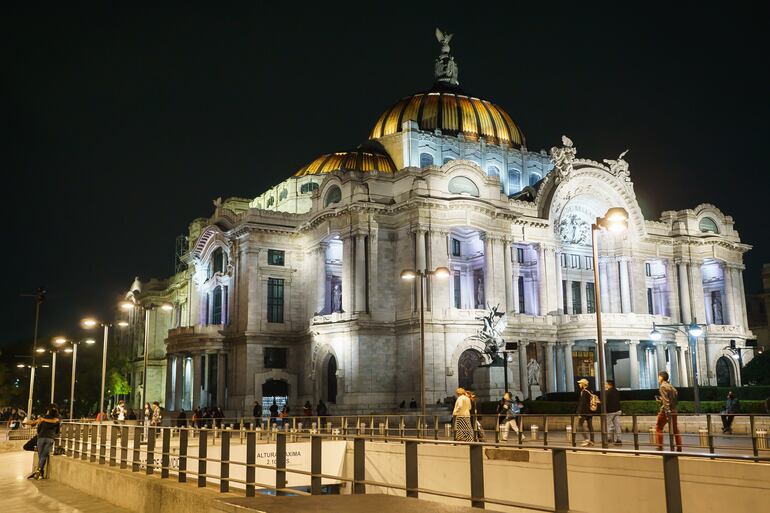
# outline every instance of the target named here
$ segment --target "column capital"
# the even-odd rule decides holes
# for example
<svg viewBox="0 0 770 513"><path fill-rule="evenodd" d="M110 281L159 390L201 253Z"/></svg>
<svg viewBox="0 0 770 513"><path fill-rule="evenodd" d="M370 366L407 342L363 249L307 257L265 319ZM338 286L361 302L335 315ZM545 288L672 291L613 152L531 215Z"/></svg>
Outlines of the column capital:
<svg viewBox="0 0 770 513"><path fill-rule="evenodd" d="M639 345L640 343L640 341L638 340L626 340L625 343L630 346L633 345Z"/></svg>
<svg viewBox="0 0 770 513"><path fill-rule="evenodd" d="M415 224L410 227L410 233L425 233L429 231L429 227L419 224Z"/></svg>
<svg viewBox="0 0 770 513"><path fill-rule="evenodd" d="M560 345L565 347L566 348L570 348L575 345L575 342L573 341L567 340L569 341L562 341L559 343Z"/></svg>

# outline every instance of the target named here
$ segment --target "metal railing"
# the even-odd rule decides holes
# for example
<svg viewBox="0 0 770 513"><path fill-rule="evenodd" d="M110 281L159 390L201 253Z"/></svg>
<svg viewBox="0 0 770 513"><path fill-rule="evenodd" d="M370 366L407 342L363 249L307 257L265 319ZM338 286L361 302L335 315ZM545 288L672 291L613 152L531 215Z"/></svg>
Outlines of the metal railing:
<svg viewBox="0 0 770 513"><path fill-rule="evenodd" d="M63 422L59 443L69 457L122 469L130 467L132 472L143 472L149 475L159 472L162 479L170 478L172 471L180 482L187 482L189 476L194 477L198 487L208 487L210 480L218 480L220 492L229 492L233 482L243 488L247 497L253 497L258 489L272 490L277 495L316 495L322 493L322 479L329 479L350 484L353 494L365 494L367 486L403 491L407 497L429 495L468 501L473 507L484 508L487 504L561 513L569 511L568 452L619 454L661 457L667 513L681 513L682 509L679 457L764 462L770 462L770 457L755 455L720 454L712 452L684 453L669 451L651 451L638 448L624 449L577 447L573 444L565 446L547 445L547 437L543 436L543 443L522 443L521 436L511 446L494 442L470 442L381 434L358 425L359 431L353 432L349 426L345 433L334 427L331 432L311 427L306 431L292 431L288 424L285 430L235 428L212 430L206 428L129 426L109 423ZM551 453L554 508L518 502L486 496L484 482L484 449L499 448L543 449ZM418 448L420 444L426 445L466 447L471 493L467 494L421 487L418 472ZM405 479L403 483L383 482L366 479L366 441L402 444L404 448ZM322 473L322 444L323 440L341 440L352 443L353 461L352 477ZM310 471L287 466L287 442L310 442ZM275 443L274 464L257 464L256 449L260 443ZM310 485L299 488L287 488L287 473L310 477ZM237 437L245 447L245 461L232 460L230 450ZM256 481L257 468L274 472L274 482L266 483ZM208 456L208 445L216 440L219 445L219 457ZM245 468L245 479L231 477L231 468L239 466ZM208 463L219 464L219 473L208 472ZM546 434L549 415L543 419ZM189 451L190 447L197 447L197 455Z"/></svg>

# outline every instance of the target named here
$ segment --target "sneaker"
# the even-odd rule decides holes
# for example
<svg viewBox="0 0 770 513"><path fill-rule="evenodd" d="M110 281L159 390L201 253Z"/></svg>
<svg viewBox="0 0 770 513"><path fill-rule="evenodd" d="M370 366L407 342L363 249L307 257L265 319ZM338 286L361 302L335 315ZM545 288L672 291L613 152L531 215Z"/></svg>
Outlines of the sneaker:
<svg viewBox="0 0 770 513"><path fill-rule="evenodd" d="M34 479L39 480L43 480L44 478L42 474L43 473L38 472L36 478Z"/></svg>
<svg viewBox="0 0 770 513"><path fill-rule="evenodd" d="M593 444L589 441L587 440L583 440L580 445L584 447L586 447Z"/></svg>
<svg viewBox="0 0 770 513"><path fill-rule="evenodd" d="M522 442L524 439L525 441L527 437L524 435L521 436Z"/></svg>
<svg viewBox="0 0 770 513"><path fill-rule="evenodd" d="M36 470L28 476L27 479L37 479L39 475L39 470Z"/></svg>

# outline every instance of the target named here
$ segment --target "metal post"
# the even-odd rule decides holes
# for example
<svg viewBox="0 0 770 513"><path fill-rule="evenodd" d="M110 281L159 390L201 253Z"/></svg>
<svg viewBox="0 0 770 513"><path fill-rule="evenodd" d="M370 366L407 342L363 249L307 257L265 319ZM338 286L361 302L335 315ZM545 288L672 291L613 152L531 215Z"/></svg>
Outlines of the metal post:
<svg viewBox="0 0 770 513"><path fill-rule="evenodd" d="M322 472L322 438L319 436L311 435L311 495L321 495L322 479L320 475Z"/></svg>
<svg viewBox="0 0 770 513"><path fill-rule="evenodd" d="M56 366L56 361L57 351L53 350L52 353L51 377L51 395L50 402L55 404L55 388Z"/></svg>
<svg viewBox="0 0 770 513"><path fill-rule="evenodd" d="M199 432L198 455L198 470L197 483L198 487L206 487L207 458L207 437L208 433L206 429L201 429Z"/></svg>
<svg viewBox="0 0 770 513"><path fill-rule="evenodd" d="M405 464L406 486L406 493L407 497L419 498L417 490L419 481L418 478L418 468L417 443L412 441L407 441L405 444Z"/></svg>
<svg viewBox="0 0 770 513"><path fill-rule="evenodd" d="M663 459L664 480L665 488L666 513L682 513L682 503L678 456L670 454L664 454Z"/></svg>
<svg viewBox="0 0 770 513"><path fill-rule="evenodd" d="M504 372L504 393L509 391L508 390L509 385L507 372L508 364L507 366L508 360L508 352L504 351L502 353Z"/></svg>
<svg viewBox="0 0 770 513"><path fill-rule="evenodd" d="M142 435L142 427L138 425L134 427L133 453L132 464L132 472L138 472L140 469L140 463L141 451L140 447Z"/></svg>
<svg viewBox="0 0 770 513"><path fill-rule="evenodd" d="M106 373L108 341L109 325L105 324L104 327L102 365L101 384L99 412L99 422L103 422L105 411L105 385Z"/></svg>
<svg viewBox="0 0 770 513"><path fill-rule="evenodd" d="M73 419L75 404L74 405L75 389L76 361L77 361L77 350L78 344L74 342L73 343L72 371L71 374L71 383L70 406L69 410L70 410L69 418L72 422ZM34 373L34 367L33 370Z"/></svg>
<svg viewBox="0 0 770 513"><path fill-rule="evenodd" d="M151 426L148 430L147 442L146 467L146 475L152 475L154 471L154 454L156 434L156 428Z"/></svg>
<svg viewBox="0 0 770 513"><path fill-rule="evenodd" d="M555 513L568 513L570 508L569 504L568 475L566 451L562 449L552 449L552 466L554 490L554 497Z"/></svg>
<svg viewBox="0 0 770 513"><path fill-rule="evenodd" d="M604 343L602 330L601 309L601 286L599 280L599 270L598 259L597 236L598 226L595 222L591 227L592 241L592 247L594 279L594 300L596 317L597 333L597 346L599 369L599 383L596 385L600 392L601 406L602 446L606 448L606 440L604 427L606 411L606 392L604 385L606 379L605 372L604 349Z"/></svg>
<svg viewBox="0 0 770 513"><path fill-rule="evenodd" d="M246 497L255 497L255 469L254 465L256 460L256 433L253 431L249 431L246 435Z"/></svg>
<svg viewBox="0 0 770 513"><path fill-rule="evenodd" d="M185 428L180 429L179 444L179 452L178 475L178 482L182 483L186 482L187 459L188 443L189 430Z"/></svg>
<svg viewBox="0 0 770 513"><path fill-rule="evenodd" d="M162 444L161 467L161 478L169 478L170 454L170 448L171 428L167 428L162 430Z"/></svg>
<svg viewBox="0 0 770 513"><path fill-rule="evenodd" d="M366 493L365 476L365 440L357 436L354 440L354 471L353 494L364 494Z"/></svg>
<svg viewBox="0 0 770 513"><path fill-rule="evenodd" d="M30 381L27 410L27 417L31 419L33 405L34 383L35 379L36 355L38 332L40 306L44 298L45 292L40 287L35 295L36 299L35 319L34 328L32 359L32 365L30 377Z"/></svg>
<svg viewBox="0 0 770 513"><path fill-rule="evenodd" d="M121 443L120 464L120 468L123 469L127 468L128 452L128 433L129 431L127 426L121 426Z"/></svg>
<svg viewBox="0 0 770 513"><path fill-rule="evenodd" d="M97 430L98 426L94 424L90 426L91 445L90 443L90 455L89 462L95 462L96 460L97 446L96 448L98 438L97 434Z"/></svg>
<svg viewBox="0 0 770 513"><path fill-rule="evenodd" d="M89 431L88 426L84 424L81 432L82 434L80 450L80 458L85 461L88 457L88 447Z"/></svg>
<svg viewBox="0 0 770 513"><path fill-rule="evenodd" d="M229 492L229 478L230 442L230 432L224 429L221 433L220 450L220 492Z"/></svg>
<svg viewBox="0 0 770 513"><path fill-rule="evenodd" d="M469 446L470 457L471 499L471 507L485 509L484 494L484 482L483 459L483 446L475 444Z"/></svg>
<svg viewBox="0 0 770 513"><path fill-rule="evenodd" d="M425 419L425 381L425 337L424 314L424 305L425 283L427 279L427 272L417 271L420 278L420 381L420 397L421 417Z"/></svg>
<svg viewBox="0 0 770 513"><path fill-rule="evenodd" d="M116 455L117 447L118 431L119 427L114 425L109 425L110 439L109 465L112 467L116 466Z"/></svg>
<svg viewBox="0 0 770 513"><path fill-rule="evenodd" d="M143 376L142 387L142 393L141 406L143 409L146 402L147 380L148 351L149 320L150 311L151 307L146 307L145 310L144 342Z"/></svg>
<svg viewBox="0 0 770 513"><path fill-rule="evenodd" d="M693 378L694 409L696 414L700 414L699 384L697 360L697 339L690 334L688 328L685 328L688 338L690 348ZM694 319L693 323L697 323L697 319Z"/></svg>
<svg viewBox="0 0 770 513"><path fill-rule="evenodd" d="M276 495L285 495L286 481L286 433L282 431L277 433L276 448Z"/></svg>

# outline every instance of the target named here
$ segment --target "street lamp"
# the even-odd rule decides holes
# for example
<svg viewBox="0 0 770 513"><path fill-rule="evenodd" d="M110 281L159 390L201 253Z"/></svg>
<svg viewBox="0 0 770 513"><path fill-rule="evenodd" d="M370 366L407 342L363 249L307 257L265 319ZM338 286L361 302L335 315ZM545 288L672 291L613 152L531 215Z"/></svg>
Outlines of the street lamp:
<svg viewBox="0 0 770 513"><path fill-rule="evenodd" d="M703 335L703 324L698 324L695 317L691 323L657 324L653 322L653 328L650 332L649 336L651 340L658 341L662 339L662 334L657 328L670 329L685 334L688 338L688 346L690 350L692 372L693 376L693 389L694 407L695 413L700 413L699 387L698 378L697 351L697 338Z"/></svg>
<svg viewBox="0 0 770 513"><path fill-rule="evenodd" d="M420 290L420 402L422 421L425 422L425 408L426 404L425 395L425 383L424 379L425 369L425 336L424 313L424 304L425 286L426 282L429 277L435 277L441 279L446 279L451 275L450 270L446 267L438 267L434 270L416 270L410 269L402 270L400 275L402 280L407 281L412 281L418 278L420 279L419 292Z"/></svg>
<svg viewBox="0 0 770 513"><path fill-rule="evenodd" d="M604 426L606 419L606 391L604 386L605 380L604 343L602 331L601 310L601 287L599 277L599 266L597 242L597 233L600 229L615 232L620 232L626 230L628 226L628 212L622 207L613 207L608 210L603 218L597 218L591 229L591 235L594 277L594 300L597 330L597 345L599 365L599 382L596 386L600 389L601 403L601 415L602 433L605 433ZM602 434L603 446L605 438Z"/></svg>
<svg viewBox="0 0 770 513"><path fill-rule="evenodd" d="M47 292L43 287L39 287L34 294L22 294L22 297L35 297L35 313L34 330L33 343L32 360L27 410L27 416L31 418L32 413L34 389L35 373L37 349L38 328L39 324L40 307L45 298Z"/></svg>
<svg viewBox="0 0 770 513"><path fill-rule="evenodd" d="M104 323L104 324L93 318L86 318L81 320L81 326L85 329L92 329L100 325L103 327L103 345L102 364L101 381L100 396L99 415L98 413L99 422L102 422L104 417L105 385L106 376L107 356L109 330L110 324ZM129 325L126 321L118 321L117 324L120 327L125 327ZM84 342L90 345L95 343L95 339L89 339Z"/></svg>

